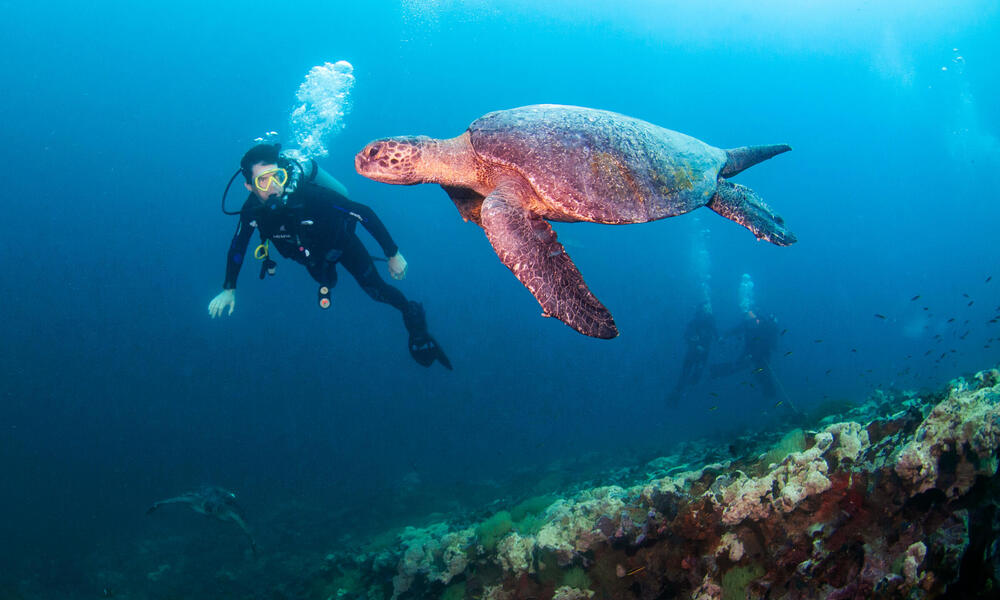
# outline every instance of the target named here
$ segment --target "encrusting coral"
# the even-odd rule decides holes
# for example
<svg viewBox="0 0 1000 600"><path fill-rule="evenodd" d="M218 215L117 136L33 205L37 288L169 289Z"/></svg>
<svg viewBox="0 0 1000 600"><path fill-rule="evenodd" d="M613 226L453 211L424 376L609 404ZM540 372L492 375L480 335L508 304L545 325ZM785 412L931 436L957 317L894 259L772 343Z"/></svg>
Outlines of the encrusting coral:
<svg viewBox="0 0 1000 600"><path fill-rule="evenodd" d="M642 481L582 490L563 498L546 497L518 516L532 524L519 527L508 514L499 513L477 525L437 525L402 532L395 547L375 555L343 556L344 563L361 570L368 589L357 598L439 598L444 594L499 600L696 598L700 599L761 598L796 600L802 598L932 598L960 592L963 597L989 597L1000 581L1000 480L997 476L997 453L1000 443L1000 375L995 369L953 383L944 396L881 395L868 407L853 408L847 419L825 419L821 428L790 433L772 450L729 461L670 467L664 459L651 462L656 476Z"/></svg>

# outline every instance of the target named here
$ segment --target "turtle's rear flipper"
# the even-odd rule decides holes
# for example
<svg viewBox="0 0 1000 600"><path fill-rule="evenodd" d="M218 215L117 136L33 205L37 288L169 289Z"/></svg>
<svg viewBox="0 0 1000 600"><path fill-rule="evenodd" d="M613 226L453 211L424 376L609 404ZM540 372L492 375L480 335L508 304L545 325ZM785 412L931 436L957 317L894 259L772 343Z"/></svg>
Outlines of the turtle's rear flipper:
<svg viewBox="0 0 1000 600"><path fill-rule="evenodd" d="M786 246L796 242L798 238L784 226L784 220L770 209L755 192L748 187L732 183L720 178L718 184L716 193L707 205L711 210L747 228L758 238L780 246Z"/></svg>
<svg viewBox="0 0 1000 600"><path fill-rule="evenodd" d="M615 338L618 332L611 314L590 291L573 262L557 239L555 233L547 222L531 214L524 207L523 196L534 193L519 182L508 180L501 182L484 201L481 208L481 224L498 257L533 295L542 307L546 316L554 316L584 335L606 339Z"/></svg>

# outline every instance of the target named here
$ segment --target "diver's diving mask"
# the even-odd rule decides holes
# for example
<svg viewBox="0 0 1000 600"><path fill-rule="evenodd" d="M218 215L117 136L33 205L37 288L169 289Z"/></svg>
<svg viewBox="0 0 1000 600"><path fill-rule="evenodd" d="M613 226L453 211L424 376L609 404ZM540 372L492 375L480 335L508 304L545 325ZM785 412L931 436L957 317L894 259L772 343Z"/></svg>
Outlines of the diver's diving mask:
<svg viewBox="0 0 1000 600"><path fill-rule="evenodd" d="M257 189L263 192L267 192L275 182L279 186L284 186L288 180L288 172L283 168L278 168L269 170L261 173L254 178L254 183Z"/></svg>

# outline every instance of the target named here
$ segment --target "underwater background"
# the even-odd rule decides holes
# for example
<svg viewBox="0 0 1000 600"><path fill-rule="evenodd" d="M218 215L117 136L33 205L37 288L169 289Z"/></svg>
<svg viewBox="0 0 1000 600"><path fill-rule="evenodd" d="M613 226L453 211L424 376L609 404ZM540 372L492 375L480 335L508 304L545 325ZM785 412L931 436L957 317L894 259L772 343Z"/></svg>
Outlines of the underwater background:
<svg viewBox="0 0 1000 600"><path fill-rule="evenodd" d="M750 274L757 303L785 328L773 366L785 398L803 410L860 402L875 389L931 389L957 375L996 365L1000 344L997 231L1000 181L1000 5L992 1L547 2L414 0L398 3L0 2L6 25L0 43L3 184L0 381L0 595L57 598L100 598L95 569L130 555L145 541L180 535L195 549L227 548L214 566L245 560L238 532L181 511L146 517L150 503L208 483L236 490L251 522L283 522L283 529L254 527L263 552L293 548L324 553L343 534L363 535L419 520L424 514L472 510L499 498L553 491L601 466L650 459L682 441L772 427L785 408L766 401L739 376L701 382L679 408L665 403L683 358L682 332L708 284L720 330L738 324L740 277ZM795 150L739 175L781 215L800 241L787 249L757 242L746 230L705 209L641 226L555 225L590 287L614 315L622 336L610 341L585 338L556 320L539 318L540 307L496 257L480 228L463 221L439 186L387 187L356 175L352 156L371 139L392 135L456 136L484 112L536 103L570 104L617 111L696 137L719 148L788 142ZM426 306L431 329L456 368L421 368L407 356L405 331L394 309L372 302L343 271L330 312L316 309L314 282L291 261L279 261L278 276L258 282L255 263L242 269L233 316L212 320L205 309L222 284L226 251L237 221L219 212L221 190L254 139L273 129L287 139L296 90L311 67L342 59L354 65L351 109L320 164L382 218L411 266L399 289ZM171 556L149 556L151 570ZM719 361L734 348L717 345Z"/></svg>

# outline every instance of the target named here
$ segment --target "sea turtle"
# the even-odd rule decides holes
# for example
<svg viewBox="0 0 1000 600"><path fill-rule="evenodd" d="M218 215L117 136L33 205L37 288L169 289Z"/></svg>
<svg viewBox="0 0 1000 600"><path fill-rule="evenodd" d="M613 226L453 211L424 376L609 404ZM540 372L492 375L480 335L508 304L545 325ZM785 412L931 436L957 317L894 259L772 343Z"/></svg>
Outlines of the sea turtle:
<svg viewBox="0 0 1000 600"><path fill-rule="evenodd" d="M151 514L164 504L186 504L199 513L220 521L235 523L248 537L252 552L256 557L257 551L257 546L249 528L236 501L236 494L223 488L215 486L205 486L196 491L188 492L178 496L157 501L147 510L147 514Z"/></svg>
<svg viewBox="0 0 1000 600"><path fill-rule="evenodd" d="M433 139L425 136L384 138L369 143L355 158L357 173L377 181L394 184L439 183L449 195L465 220L481 225L499 258L532 293L548 316L554 316L585 335L607 339L619 335L611 314L590 291L547 221L616 224L640 223L679 215L704 206L748 228L756 237L778 245L794 244L796 238L750 188L731 183L726 179L755 164L791 149L786 145L745 147L728 150L715 148L689 136L614 112L562 105L535 105L489 113L474 121L465 133L453 139Z"/></svg>

